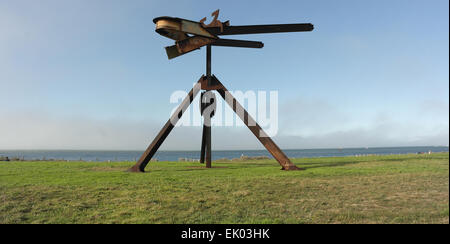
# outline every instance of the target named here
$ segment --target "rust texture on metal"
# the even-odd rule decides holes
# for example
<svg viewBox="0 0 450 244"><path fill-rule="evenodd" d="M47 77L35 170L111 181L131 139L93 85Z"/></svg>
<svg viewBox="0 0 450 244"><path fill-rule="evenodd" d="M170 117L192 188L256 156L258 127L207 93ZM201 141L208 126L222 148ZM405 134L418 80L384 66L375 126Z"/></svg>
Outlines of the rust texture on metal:
<svg viewBox="0 0 450 244"><path fill-rule="evenodd" d="M164 19L160 19L160 20L156 22L156 32L171 39L178 41L183 40L189 37L185 32L181 31L181 24L179 21L175 21Z"/></svg>
<svg viewBox="0 0 450 244"><path fill-rule="evenodd" d="M202 92L200 102L200 110L201 114L204 119L203 129L202 144L202 148L200 158L200 163L204 162L206 156L206 168L212 168L211 141L211 120L215 113L216 107L216 98L213 91L206 91Z"/></svg>
<svg viewBox="0 0 450 244"><path fill-rule="evenodd" d="M214 18L211 22L210 24L206 25L203 23L206 21L206 17L201 20L200 21L201 25L206 28L218 27L222 33L224 26L229 26L229 21L223 22L222 22L218 20L219 12L220 10L218 9L211 14Z"/></svg>
<svg viewBox="0 0 450 244"><path fill-rule="evenodd" d="M217 36L211 33L198 22L178 18L168 17L161 17L154 19L156 26L156 32L162 35L177 41L183 40L187 38L187 34L197 35L214 39L218 38ZM180 32L186 35L171 35L171 33L180 33Z"/></svg>
<svg viewBox="0 0 450 244"><path fill-rule="evenodd" d="M218 21L219 13L219 9L212 13L213 19L210 24L205 24L206 18L204 18L198 22L179 18L167 17L160 17L153 19L156 26L156 32L164 36L176 41L174 46L165 47L169 59L175 58L207 45L220 46L251 48L263 48L263 42L242 40L222 39L217 36L230 35L255 34L270 33L297 32L312 31L315 27L309 23L292 24L260 25L231 26L229 21L224 22Z"/></svg>
<svg viewBox="0 0 450 244"><path fill-rule="evenodd" d="M195 36L179 41L176 42L176 45L168 47L166 47L167 54L169 58L170 59L174 58L192 51L198 49L203 46L213 43L213 39L200 36Z"/></svg>
<svg viewBox="0 0 450 244"><path fill-rule="evenodd" d="M203 129L202 142L201 148L200 163L204 163L206 157L206 168L212 168L211 147L211 118L214 116L216 108L216 97L212 91L206 91L202 92L200 100L200 110L201 114L204 119Z"/></svg>
<svg viewBox="0 0 450 244"><path fill-rule="evenodd" d="M207 47L206 58L206 74L201 77L193 88L175 111L174 113L148 147L135 165L128 170L131 172L144 172L146 166L192 102L200 90L204 90L200 100L200 110L204 119L202 135L202 142L200 159L200 163L206 163L206 168L211 168L211 119L214 114L215 107L211 112L210 106L215 106L216 99L213 92L217 91L220 95L256 137L279 163L283 170L299 170L267 134L262 129L243 107L211 72L211 46L220 46L254 48L261 48L265 45L261 42L244 40L221 39L217 36L226 35L257 34L268 33L297 32L312 31L315 27L309 23L296 24L264 25L230 26L229 21L223 22L218 20L219 14L219 10L212 13L213 19L209 24L205 24L206 18L204 18L199 22L179 18L167 17L161 17L153 19L156 26L156 32L175 41L175 45L166 47L167 56L171 59L182 55L205 46Z"/></svg>
<svg viewBox="0 0 450 244"><path fill-rule="evenodd" d="M222 84L219 83L217 79L214 75L211 75L209 82L207 76L203 76L201 80L201 89L204 90L217 90L222 88Z"/></svg>
<svg viewBox="0 0 450 244"><path fill-rule="evenodd" d="M204 119L202 141L202 146L203 152L202 152L200 161L204 161L205 156L206 158L206 168L212 168L211 141L211 119L214 114L215 107L213 111L209 113L206 111L209 106L213 105L215 106L215 97L212 91L207 91L202 94L200 101L200 112ZM211 45L207 45L206 54L206 78L201 81L202 83L205 80L208 86L211 85L211 58L212 52ZM211 99L214 99L213 103L211 103Z"/></svg>

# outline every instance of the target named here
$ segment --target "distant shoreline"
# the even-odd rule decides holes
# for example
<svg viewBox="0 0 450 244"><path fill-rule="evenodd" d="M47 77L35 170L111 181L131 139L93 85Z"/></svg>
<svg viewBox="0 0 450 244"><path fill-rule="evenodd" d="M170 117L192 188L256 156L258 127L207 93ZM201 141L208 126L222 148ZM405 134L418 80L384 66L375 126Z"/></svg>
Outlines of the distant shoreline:
<svg viewBox="0 0 450 244"><path fill-rule="evenodd" d="M118 152L116 151L125 152L142 152L145 150L111 149L0 149L0 152L5 151L77 151L100 152ZM441 148L450 147L447 145L440 146L398 146L376 147L343 147L337 148L333 147L327 148L302 148L294 149L280 148L287 151L290 150L332 150L355 149L375 149L398 148L417 148L430 147ZM213 151L219 151L223 152L232 151L263 151L267 150L263 148L261 149L213 149ZM195 152L199 150L158 150L164 152Z"/></svg>
<svg viewBox="0 0 450 244"><path fill-rule="evenodd" d="M143 151L98 151L90 150L86 151L80 150L0 150L0 160L7 158L12 161L67 161L90 162L136 162L140 157ZM318 158L337 157L377 155L395 155L418 154L423 154L443 152L448 152L450 148L446 147L431 146L429 147L397 147L375 148L354 148L332 149L300 149L296 150L292 149L284 150L285 154L290 158ZM266 150L213 150L212 155L212 160L238 160L244 157L253 158L265 158L272 159L272 155ZM194 162L199 160L200 151L158 151L153 158L154 161L183 161Z"/></svg>

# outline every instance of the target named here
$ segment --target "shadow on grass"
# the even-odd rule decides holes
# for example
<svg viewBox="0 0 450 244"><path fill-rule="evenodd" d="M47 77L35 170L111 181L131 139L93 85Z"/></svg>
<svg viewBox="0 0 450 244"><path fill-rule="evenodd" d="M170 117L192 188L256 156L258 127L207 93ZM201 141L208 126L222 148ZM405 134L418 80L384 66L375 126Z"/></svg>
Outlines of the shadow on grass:
<svg viewBox="0 0 450 244"><path fill-rule="evenodd" d="M328 167L336 167L349 165L358 164L366 161L344 161L342 162L328 162L310 163L304 163L306 164L298 163L296 164L297 166L302 168L306 170L310 169Z"/></svg>
<svg viewBox="0 0 450 244"><path fill-rule="evenodd" d="M276 167L279 169L280 165L276 162L272 163L252 163L248 162L244 163L240 162L232 163L234 162L227 162L227 165L219 165L221 164L214 166L214 161L212 168L207 168L203 165L195 166L186 166L182 168L176 169L174 171L194 171L203 170L226 169L242 169L255 168L272 167ZM362 163L367 161L345 161L343 162L321 162L313 163L301 162L293 163L298 167L306 170L315 168L330 167L336 167L348 165Z"/></svg>
<svg viewBox="0 0 450 244"><path fill-rule="evenodd" d="M361 163L386 162L404 162L409 161L412 159L423 159L423 157L412 157L408 158L383 158L372 160L366 160L364 159L352 161L332 162L333 161L328 162L308 163L296 163L299 164L302 168L306 169L309 169L327 167L336 167L348 165L352 165Z"/></svg>
<svg viewBox="0 0 450 244"><path fill-rule="evenodd" d="M186 168L178 169L174 171L194 171L211 170L215 170L232 169L249 168L251 167L242 167L236 166L238 167L233 166L229 167L223 166L214 166L211 168L206 168L205 166L201 167L191 166L187 166Z"/></svg>
<svg viewBox="0 0 450 244"><path fill-rule="evenodd" d="M199 166L186 166L182 168L174 170L177 171L193 171L204 170L225 169L244 169L251 168L266 167L270 167L275 166L275 164L261 163L250 163L242 164L238 163L232 164L234 163L228 163L225 165L219 163L219 165L214 166L214 162L212 162L212 168L207 168L203 165L199 163Z"/></svg>
<svg viewBox="0 0 450 244"><path fill-rule="evenodd" d="M386 161L391 162L404 162L413 159L423 159L423 157L415 157L411 158L382 158L374 160L368 160L362 157L360 160L356 159L351 161L340 161L336 162L334 157L328 161L320 162L299 162L293 163L297 166L305 170L317 168L325 168L338 167L363 163L378 162ZM275 162L271 163L267 162L234 162L230 161L224 162L223 161L215 162L213 160L212 164L213 164L212 168L206 168L204 165L200 164L197 166L189 165L173 170L176 171L196 171L203 170L226 169L245 169L249 168L270 167L278 167L279 165ZM164 170L162 169L151 169L154 170Z"/></svg>
<svg viewBox="0 0 450 244"><path fill-rule="evenodd" d="M240 164L236 163L235 165L219 166L214 166L211 168L207 168L203 166L187 166L184 168L177 169L174 171L193 171L204 170L225 169L242 169L255 168L272 167L276 167L276 168L281 170L281 166L275 163L274 164L262 163L256 163ZM331 162L309 163L296 163L294 164L300 168L301 168L306 170L315 168L328 167L335 167L348 165L361 163L363 161L350 161L348 162Z"/></svg>

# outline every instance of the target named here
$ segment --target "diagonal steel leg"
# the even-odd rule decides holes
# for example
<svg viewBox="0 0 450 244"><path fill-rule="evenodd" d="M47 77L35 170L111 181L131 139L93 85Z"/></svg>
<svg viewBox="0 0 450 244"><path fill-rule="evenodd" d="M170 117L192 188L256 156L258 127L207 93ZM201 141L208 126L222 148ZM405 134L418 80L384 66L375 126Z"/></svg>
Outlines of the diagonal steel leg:
<svg viewBox="0 0 450 244"><path fill-rule="evenodd" d="M272 155L279 163L282 167L283 170L302 170L295 166L289 159L273 141L270 137L266 136L260 136L266 134L262 129L256 122L248 113L242 106L222 84L214 77L217 82L222 88L217 90L221 96L241 119L244 123Z"/></svg>
<svg viewBox="0 0 450 244"><path fill-rule="evenodd" d="M201 88L200 83L203 79L203 75L202 77L191 90L187 96L182 102L177 109L158 134L153 141L146 150L135 165L127 171L134 172L145 172L145 168L148 163L164 141L181 117L188 107L192 102L200 90Z"/></svg>

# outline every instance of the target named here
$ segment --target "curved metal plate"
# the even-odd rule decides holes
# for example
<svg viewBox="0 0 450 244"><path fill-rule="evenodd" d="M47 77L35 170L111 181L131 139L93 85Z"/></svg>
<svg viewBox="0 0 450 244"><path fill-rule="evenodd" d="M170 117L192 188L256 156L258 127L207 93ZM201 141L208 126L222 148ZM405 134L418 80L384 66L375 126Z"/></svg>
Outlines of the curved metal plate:
<svg viewBox="0 0 450 244"><path fill-rule="evenodd" d="M183 40L189 37L187 34L189 34L201 36L214 39L218 39L218 37L212 34L208 31L198 22L178 18L166 17L161 17L154 19L156 26L156 32L171 39L179 41Z"/></svg>

